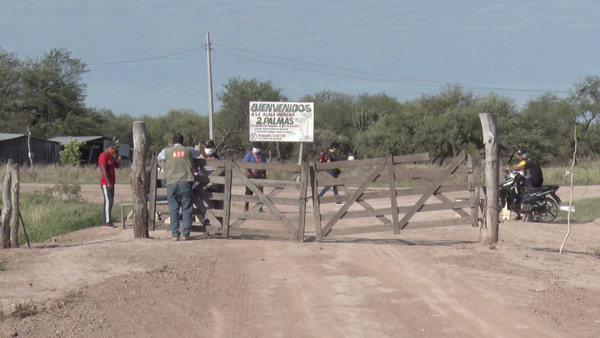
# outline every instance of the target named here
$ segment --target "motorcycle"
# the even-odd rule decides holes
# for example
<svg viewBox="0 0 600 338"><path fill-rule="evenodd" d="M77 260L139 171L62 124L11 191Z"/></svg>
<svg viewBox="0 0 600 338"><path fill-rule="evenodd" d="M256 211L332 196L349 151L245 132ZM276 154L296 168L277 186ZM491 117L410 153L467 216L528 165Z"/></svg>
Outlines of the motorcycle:
<svg viewBox="0 0 600 338"><path fill-rule="evenodd" d="M533 187L528 184L528 180L523 176L522 172L510 170L506 170L503 180L500 184L499 190L500 208L502 209L506 206L508 210L516 212L524 216L527 220L540 221L549 223L555 220L558 214L561 201L555 192L559 189L559 185L543 185L540 187Z"/></svg>

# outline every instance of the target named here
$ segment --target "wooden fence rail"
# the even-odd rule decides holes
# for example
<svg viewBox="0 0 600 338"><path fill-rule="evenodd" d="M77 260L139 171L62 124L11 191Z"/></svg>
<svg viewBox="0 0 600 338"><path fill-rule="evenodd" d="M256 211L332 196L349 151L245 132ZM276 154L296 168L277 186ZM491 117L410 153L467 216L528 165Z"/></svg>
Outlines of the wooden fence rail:
<svg viewBox="0 0 600 338"><path fill-rule="evenodd" d="M418 154L371 159L322 163L315 162L299 164L259 163L224 160L194 160L194 166L201 168L210 168L209 174L196 176L195 203L198 218L192 229L223 237L242 236L276 237L304 241L308 201L312 201L316 239L321 240L327 237L386 231L398 234L404 229L470 224L477 227L478 205L471 158L463 152L445 167L431 166L428 154ZM157 196L161 195L160 183L162 179L159 164L154 160L150 173L149 214L153 226L157 213ZM249 169L262 169L267 171L267 179L248 178L245 173ZM321 188L332 185L337 185L341 193L336 197L330 191L322 197L317 196ZM342 173L337 179L326 173L326 169L341 169ZM210 225L200 223L202 215L210 221ZM309 185L313 194L309 197L307 192Z"/></svg>

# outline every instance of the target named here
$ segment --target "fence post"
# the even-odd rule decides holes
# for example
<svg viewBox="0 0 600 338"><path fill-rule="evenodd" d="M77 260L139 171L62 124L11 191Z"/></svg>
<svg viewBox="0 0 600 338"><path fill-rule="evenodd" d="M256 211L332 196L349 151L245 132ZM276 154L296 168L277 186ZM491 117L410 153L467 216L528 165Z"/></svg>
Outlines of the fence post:
<svg viewBox="0 0 600 338"><path fill-rule="evenodd" d="M483 142L485 146L486 154L485 172L486 174L486 198L488 202L485 209L485 219L481 229L481 241L485 244L492 245L498 242L499 228L499 202L498 189L499 183L498 138L496 120L496 115L491 113L480 113L479 116L483 131Z"/></svg>
<svg viewBox="0 0 600 338"><path fill-rule="evenodd" d="M14 160L8 158L7 162L5 175L3 189L3 208L1 213L0 226L0 248L6 249L10 248L10 218L12 213L11 192L10 186L11 186L11 168Z"/></svg>
<svg viewBox="0 0 600 338"><path fill-rule="evenodd" d="M149 217L148 218L150 225L151 230L154 231L156 228L156 195L157 185L158 167L158 163L155 151L154 153L153 151L151 160L150 171L149 198L148 199L148 213Z"/></svg>
<svg viewBox="0 0 600 338"><path fill-rule="evenodd" d="M14 163L10 166L11 176L11 196L12 212L10 222L10 244L11 248L19 248L18 237L18 227L20 218L19 217L20 212L19 205L19 164Z"/></svg>
<svg viewBox="0 0 600 338"><path fill-rule="evenodd" d="M133 124L133 132L134 150L132 164L132 210L133 220L134 238L150 238L148 227L148 213L146 187L148 186L147 182L146 167L146 160L148 145L146 135L145 123L142 121L135 121Z"/></svg>
<svg viewBox="0 0 600 338"><path fill-rule="evenodd" d="M387 168L389 189L390 195L390 199L392 211L391 210L392 216L392 225L395 236L400 233L400 227L398 211L398 205L396 193L395 174L393 155L390 153L388 153L386 159L386 164Z"/></svg>

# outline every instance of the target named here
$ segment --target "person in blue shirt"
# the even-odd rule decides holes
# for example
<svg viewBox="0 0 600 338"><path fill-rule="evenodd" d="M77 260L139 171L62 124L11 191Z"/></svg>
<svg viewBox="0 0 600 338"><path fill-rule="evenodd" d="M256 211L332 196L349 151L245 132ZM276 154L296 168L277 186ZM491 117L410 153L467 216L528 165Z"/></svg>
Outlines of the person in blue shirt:
<svg viewBox="0 0 600 338"><path fill-rule="evenodd" d="M252 142L252 150L246 153L243 159L243 162L249 162L266 163L266 158L261 152L261 144L258 142ZM250 178L259 179L266 179L266 171L261 169L246 169L246 176ZM247 186L245 190L245 195L251 195L254 193ZM244 211L248 211L249 203L245 202ZM263 186L258 187L261 192L263 191ZM264 212L261 205L259 212Z"/></svg>

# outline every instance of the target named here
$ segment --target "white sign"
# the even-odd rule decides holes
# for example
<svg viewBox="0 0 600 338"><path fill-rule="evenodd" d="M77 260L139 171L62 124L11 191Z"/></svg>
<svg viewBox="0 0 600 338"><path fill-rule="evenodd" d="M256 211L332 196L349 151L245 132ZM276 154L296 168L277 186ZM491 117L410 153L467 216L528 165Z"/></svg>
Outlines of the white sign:
<svg viewBox="0 0 600 338"><path fill-rule="evenodd" d="M313 142L314 126L314 102L275 102L251 101L249 104L249 141L286 142Z"/></svg>

